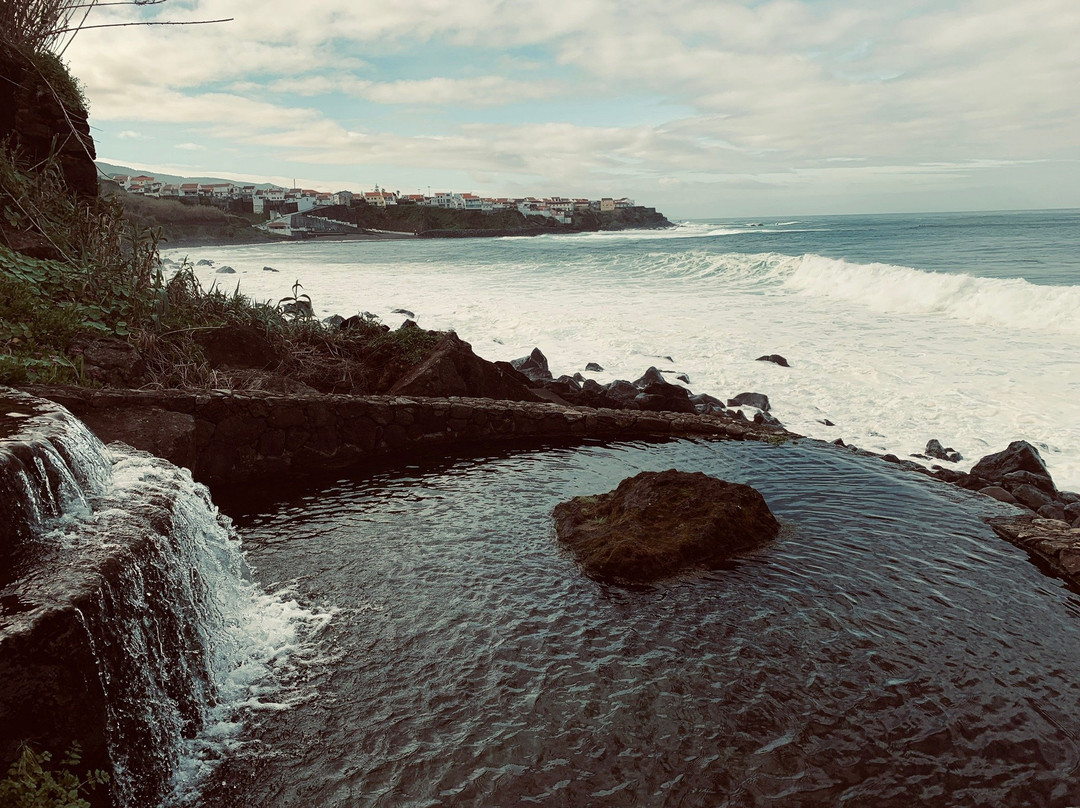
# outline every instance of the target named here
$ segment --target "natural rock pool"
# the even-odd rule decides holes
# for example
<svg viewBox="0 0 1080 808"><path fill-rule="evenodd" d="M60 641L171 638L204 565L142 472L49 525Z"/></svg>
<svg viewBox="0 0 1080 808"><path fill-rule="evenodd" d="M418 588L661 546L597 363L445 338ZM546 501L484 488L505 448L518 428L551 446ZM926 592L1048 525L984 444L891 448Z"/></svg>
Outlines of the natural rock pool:
<svg viewBox="0 0 1080 808"><path fill-rule="evenodd" d="M269 500L227 502L259 581L269 587L290 586L302 603L338 611L320 638L322 657L287 709L257 712L247 720L246 738L201 797L203 806L600 806L1069 805L1080 801L1080 597L993 534L982 520L1011 508L841 449L805 441L776 446L760 443L674 441L495 451L485 456L427 461ZM632 474L675 467L757 487L784 526L776 542L725 569L629 590L586 579L556 544L551 510L572 496L607 491Z"/></svg>

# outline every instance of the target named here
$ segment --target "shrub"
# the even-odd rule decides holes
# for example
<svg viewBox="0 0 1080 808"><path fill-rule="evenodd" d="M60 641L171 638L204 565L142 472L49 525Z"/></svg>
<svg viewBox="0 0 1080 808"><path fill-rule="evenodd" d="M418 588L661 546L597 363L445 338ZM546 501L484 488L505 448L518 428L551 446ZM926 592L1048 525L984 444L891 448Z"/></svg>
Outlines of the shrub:
<svg viewBox="0 0 1080 808"><path fill-rule="evenodd" d="M37 755L28 745L24 745L18 758L9 769L7 778L0 781L0 804L7 808L90 808L90 804L84 797L93 789L108 782L109 776L107 772L96 770L87 772L83 780L75 773L81 763L81 751L77 743L61 761L59 770L50 767L52 756L47 751Z"/></svg>

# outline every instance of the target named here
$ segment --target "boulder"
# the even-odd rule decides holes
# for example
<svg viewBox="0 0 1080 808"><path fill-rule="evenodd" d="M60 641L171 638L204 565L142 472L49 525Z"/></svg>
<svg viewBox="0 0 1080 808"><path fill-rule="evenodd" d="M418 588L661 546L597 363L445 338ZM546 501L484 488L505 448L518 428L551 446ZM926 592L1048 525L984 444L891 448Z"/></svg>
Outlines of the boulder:
<svg viewBox="0 0 1080 808"><path fill-rule="evenodd" d="M765 411L761 411L754 414L753 423L761 425L766 425L778 427L782 427L783 425L776 417Z"/></svg>
<svg viewBox="0 0 1080 808"><path fill-rule="evenodd" d="M347 318L343 318L338 324L339 329L346 330L360 328L370 327L376 323L376 320L366 313L353 315Z"/></svg>
<svg viewBox="0 0 1080 808"><path fill-rule="evenodd" d="M1016 471L1026 471L1052 482L1051 476L1037 449L1025 440L1011 442L1005 450L986 456L979 460L971 470L972 474L994 482L1002 482L1005 475Z"/></svg>
<svg viewBox="0 0 1080 808"><path fill-rule="evenodd" d="M546 358L539 348L534 348L529 356L512 360L510 364L519 372L532 381L537 382L549 380L553 378Z"/></svg>
<svg viewBox="0 0 1080 808"><path fill-rule="evenodd" d="M263 266L263 271L276 273L280 271L279 270L270 266Z"/></svg>
<svg viewBox="0 0 1080 808"><path fill-rule="evenodd" d="M666 383L662 372L653 365L638 379L633 382L634 386L642 390L653 384L661 384Z"/></svg>
<svg viewBox="0 0 1080 808"><path fill-rule="evenodd" d="M1027 484L1023 484L1012 488L1011 493L1019 502L1033 510L1037 511L1045 505L1049 504L1053 501L1050 495L1035 487Z"/></svg>
<svg viewBox="0 0 1080 808"><path fill-rule="evenodd" d="M697 472L690 473L671 470L660 472L644 472L622 481L614 491L596 496L577 497L554 508L558 539L573 553L587 575L602 580L642 582L671 576L688 567L719 568L735 556L758 547L775 538L780 528L760 493L748 486L728 482Z"/></svg>
<svg viewBox="0 0 1080 808"><path fill-rule="evenodd" d="M924 452L927 457L936 459L945 460L949 462L958 462L964 458L951 447L945 448L938 439L931 439L927 444Z"/></svg>
<svg viewBox="0 0 1080 808"><path fill-rule="evenodd" d="M200 259L196 262L195 266L205 266L209 267L214 265L214 261L210 259Z"/></svg>
<svg viewBox="0 0 1080 808"><path fill-rule="evenodd" d="M835 426L834 422L826 418L827 419L822 419L818 422L828 427L832 427Z"/></svg>
<svg viewBox="0 0 1080 808"><path fill-rule="evenodd" d="M236 274L236 270L230 266L225 265L216 269L216 274Z"/></svg>
<svg viewBox="0 0 1080 808"><path fill-rule="evenodd" d="M114 337L101 337L75 347L83 356L83 373L91 381L109 386L134 387L143 383L146 366L139 351L133 346L121 339Z"/></svg>
<svg viewBox="0 0 1080 808"><path fill-rule="evenodd" d="M1066 519L1064 508L1061 503L1051 502L1039 508L1036 513L1041 518L1065 521Z"/></svg>
<svg viewBox="0 0 1080 808"><path fill-rule="evenodd" d="M407 319L399 326L399 330L404 329L418 329L419 327L415 321L411 319Z"/></svg>
<svg viewBox="0 0 1080 808"><path fill-rule="evenodd" d="M676 379L677 379L685 384L690 384L690 379L688 375L684 373L680 373L676 375Z"/></svg>
<svg viewBox="0 0 1080 808"><path fill-rule="evenodd" d="M601 395L605 388L605 387L593 379L586 379L581 383L582 391L584 392Z"/></svg>
<svg viewBox="0 0 1080 808"><path fill-rule="evenodd" d="M722 401L714 397L707 394L697 394L689 396L689 399L694 406L695 410L698 414L707 414L722 413L727 410Z"/></svg>
<svg viewBox="0 0 1080 808"><path fill-rule="evenodd" d="M605 369L597 363L593 362L588 362L584 370L591 372L601 372Z"/></svg>
<svg viewBox="0 0 1080 808"><path fill-rule="evenodd" d="M1057 493L1056 488L1052 480L1049 476L1043 476L1027 471L1015 471L1002 475L1001 479L1001 483L1010 490L1020 485L1031 485L1039 489L1052 497Z"/></svg>
<svg viewBox="0 0 1080 808"><path fill-rule="evenodd" d="M979 491L992 485L990 481L976 475L960 473L959 477L953 483L966 490Z"/></svg>
<svg viewBox="0 0 1080 808"><path fill-rule="evenodd" d="M690 413L696 413L695 404L689 400L689 391L681 386L662 382L648 385L635 399L639 409L651 411L668 411Z"/></svg>
<svg viewBox="0 0 1080 808"><path fill-rule="evenodd" d="M783 367L790 367L789 363L783 356L776 354L759 356L756 361L764 361L773 363Z"/></svg>
<svg viewBox="0 0 1080 808"><path fill-rule="evenodd" d="M415 314L411 311L401 308L396 308L391 311L395 314L400 314L405 316L410 319L415 319Z"/></svg>
<svg viewBox="0 0 1080 808"><path fill-rule="evenodd" d="M322 322L332 328L340 328L346 319L340 315L335 314L323 319Z"/></svg>
<svg viewBox="0 0 1080 808"><path fill-rule="evenodd" d="M731 407L746 406L751 406L763 411L768 411L770 407L769 401L767 395L747 392L741 393L733 398L728 400L727 404Z"/></svg>
<svg viewBox="0 0 1080 808"><path fill-rule="evenodd" d="M221 327L192 331L192 338L202 349L210 365L215 368L221 367L263 369L280 362L280 357L264 333L250 325L226 325Z"/></svg>
<svg viewBox="0 0 1080 808"><path fill-rule="evenodd" d="M462 340L453 332L449 332L431 351L425 359L391 387L390 395L410 395L440 397L461 396L523 401L544 400L529 388L527 378L506 363L493 363L479 357L472 351L470 344Z"/></svg>
<svg viewBox="0 0 1080 808"><path fill-rule="evenodd" d="M1017 499L1009 492L1005 489L999 486L989 486L979 490L979 493L1009 504L1017 504Z"/></svg>
<svg viewBox="0 0 1080 808"><path fill-rule="evenodd" d="M640 391L633 383L623 380L616 380L604 386L604 399L608 402L607 406L617 409L625 407L636 398Z"/></svg>
<svg viewBox="0 0 1080 808"><path fill-rule="evenodd" d="M1067 520L1071 521L1080 518L1080 502L1073 501L1065 505L1064 509Z"/></svg>

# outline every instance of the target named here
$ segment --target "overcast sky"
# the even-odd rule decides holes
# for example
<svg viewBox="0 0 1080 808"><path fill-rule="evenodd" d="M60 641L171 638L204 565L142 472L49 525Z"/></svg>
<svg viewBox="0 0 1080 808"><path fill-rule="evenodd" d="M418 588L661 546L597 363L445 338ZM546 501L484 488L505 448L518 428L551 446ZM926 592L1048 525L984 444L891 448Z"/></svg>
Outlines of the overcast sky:
<svg viewBox="0 0 1080 808"><path fill-rule="evenodd" d="M64 54L87 90L99 156L106 161L188 175L234 176L328 189L457 190L496 195L630 196L677 218L829 213L1078 207L1080 203L1080 0L777 0L764 2L531 0L173 0L157 6L96 8L88 24L142 18L181 20L234 17L221 25L83 30Z"/></svg>

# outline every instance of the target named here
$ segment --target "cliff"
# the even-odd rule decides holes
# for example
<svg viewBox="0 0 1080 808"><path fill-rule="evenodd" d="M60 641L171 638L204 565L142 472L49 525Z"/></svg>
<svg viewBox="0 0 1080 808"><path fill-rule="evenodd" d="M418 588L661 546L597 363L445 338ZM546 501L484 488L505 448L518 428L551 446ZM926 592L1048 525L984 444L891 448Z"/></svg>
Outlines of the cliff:
<svg viewBox="0 0 1080 808"><path fill-rule="evenodd" d="M98 192L94 144L90 133L85 105L77 86L57 57L48 53L29 56L13 48L0 49L0 142L7 141L6 149L17 154L21 162L40 165L54 150L68 188L80 197L96 197Z"/></svg>
<svg viewBox="0 0 1080 808"><path fill-rule="evenodd" d="M425 206L401 205L379 208L362 205L354 207L338 207L321 214L327 216L353 222L364 228L408 232L427 237L443 237L457 235L535 235L549 233L672 227L673 223L653 208L636 207L603 213L592 211L574 215L571 224L563 224L551 218L537 215L527 216L515 210L508 210L491 212L450 210Z"/></svg>

